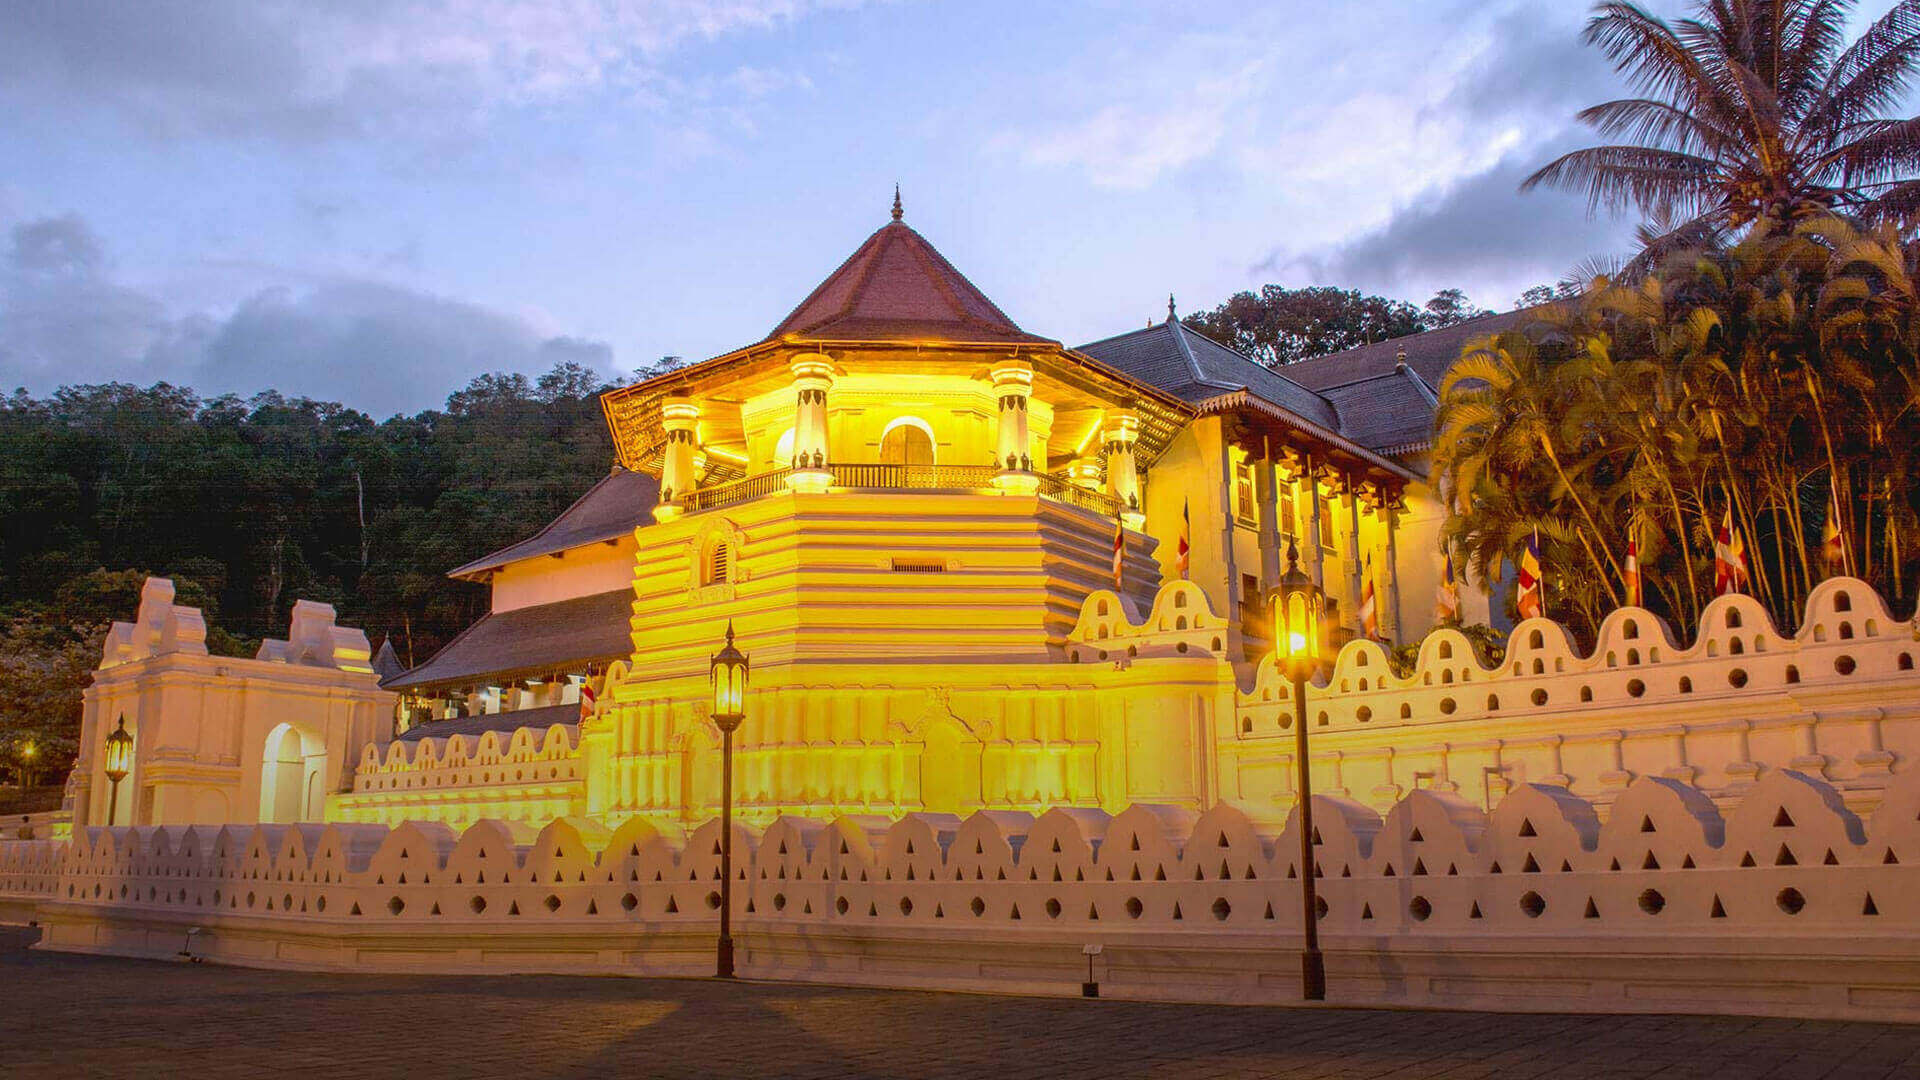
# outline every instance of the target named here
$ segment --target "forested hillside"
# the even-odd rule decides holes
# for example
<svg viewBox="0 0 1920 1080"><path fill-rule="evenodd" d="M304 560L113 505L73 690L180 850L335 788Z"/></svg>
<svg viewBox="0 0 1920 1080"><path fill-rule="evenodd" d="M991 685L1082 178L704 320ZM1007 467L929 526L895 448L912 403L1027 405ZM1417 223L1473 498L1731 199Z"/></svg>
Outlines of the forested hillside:
<svg viewBox="0 0 1920 1080"><path fill-rule="evenodd" d="M533 380L519 374L482 376L449 397L445 408L379 421L341 404L263 395L204 399L185 387L114 384L66 387L42 399L19 392L0 400L0 777L30 760L34 770L57 778L71 755L82 689L108 622L129 617L148 573L174 577L183 602L206 608L210 649L249 656L262 637L284 634L291 604L300 598L329 602L376 643L390 634L402 661L422 659L485 610L485 589L445 578L446 570L534 532L607 471L612 455L596 395L606 387L591 370L569 363Z"/></svg>

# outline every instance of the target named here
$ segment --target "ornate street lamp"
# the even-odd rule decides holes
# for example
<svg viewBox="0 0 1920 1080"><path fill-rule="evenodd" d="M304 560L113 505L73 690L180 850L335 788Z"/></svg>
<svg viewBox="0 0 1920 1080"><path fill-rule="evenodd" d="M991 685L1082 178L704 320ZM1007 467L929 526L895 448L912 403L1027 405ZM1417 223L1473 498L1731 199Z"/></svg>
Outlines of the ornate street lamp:
<svg viewBox="0 0 1920 1080"><path fill-rule="evenodd" d="M1289 545L1287 570L1268 597L1273 609L1276 666L1281 674L1291 680L1294 692L1295 750L1303 929L1303 997L1307 1000L1325 999L1325 970L1317 933L1317 905L1314 871L1312 804L1305 683L1321 659L1323 592L1299 569L1297 547Z"/></svg>
<svg viewBox="0 0 1920 1080"><path fill-rule="evenodd" d="M748 657L735 647L733 626L729 620L723 649L709 659L713 694L712 720L723 734L720 918L716 976L720 978L732 978L734 974L733 942L730 935L731 889L731 737L744 718L744 702L749 666Z"/></svg>
<svg viewBox="0 0 1920 1080"><path fill-rule="evenodd" d="M110 783L110 805L107 825L111 827L117 819L117 796L119 784L130 772L133 759L134 737L125 728L124 715L120 715L117 730L106 736L104 747L104 772Z"/></svg>

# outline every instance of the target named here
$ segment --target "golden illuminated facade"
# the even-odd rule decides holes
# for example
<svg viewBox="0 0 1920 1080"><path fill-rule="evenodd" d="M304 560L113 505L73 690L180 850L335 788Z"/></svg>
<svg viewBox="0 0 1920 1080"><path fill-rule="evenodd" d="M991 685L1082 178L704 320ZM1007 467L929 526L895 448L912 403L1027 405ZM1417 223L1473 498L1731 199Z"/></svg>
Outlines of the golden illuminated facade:
<svg viewBox="0 0 1920 1080"><path fill-rule="evenodd" d="M385 650L370 662L396 700L393 730L339 756L320 816L351 821L589 818L683 825L710 817L719 801L718 731L708 719L708 658L730 623L754 663L745 721L735 738L735 800L748 823L790 814L949 812L1168 803L1199 809L1267 782L1271 762L1231 746L1260 657L1270 654L1266 600L1290 546L1325 594L1332 644L1371 634L1389 645L1424 633L1439 571L1437 505L1422 481L1432 382L1406 367L1313 390L1167 319L1078 349L1020 329L896 213L766 337L744 348L605 395L617 460L612 472L541 533L452 572L491 587L491 612L425 663L403 672ZM1277 786L1253 796L1270 817L1291 797ZM1485 620L1485 595L1468 590L1466 620ZM1124 648L1100 649L1092 634L1125 634Z"/></svg>
<svg viewBox="0 0 1920 1080"><path fill-rule="evenodd" d="M549 544L461 568L495 584L497 619L602 595L630 607L628 655L588 674L599 694L588 719L567 731L580 761L576 776L547 776L523 801L549 811L557 798L596 820L687 824L710 816L719 803L718 732L708 720L707 659L730 623L754 661L746 720L736 738L735 798L744 820L766 822L781 814L949 812L1161 802L1204 808L1222 791L1216 732L1231 729L1235 695L1267 648L1265 599L1290 543L1325 589L1341 640L1359 634L1362 574L1374 574L1377 635L1390 641L1424 629L1436 544L1416 465L1369 449L1348 434L1330 401L1186 329L1176 319L1078 350L1021 330L896 214L761 342L606 396L621 476L657 480L652 505L627 504L631 530L570 548ZM366 777L340 810L366 820L500 816L501 790L437 793ZM1086 656L1068 644L1093 600L1137 619L1160 603L1182 604L1161 655ZM422 715L498 716L478 726L421 725L413 737L497 729L504 744L515 718L499 699L528 691L496 673ZM418 755L398 745L374 757L404 773ZM1403 598L1402 563L1423 597Z"/></svg>

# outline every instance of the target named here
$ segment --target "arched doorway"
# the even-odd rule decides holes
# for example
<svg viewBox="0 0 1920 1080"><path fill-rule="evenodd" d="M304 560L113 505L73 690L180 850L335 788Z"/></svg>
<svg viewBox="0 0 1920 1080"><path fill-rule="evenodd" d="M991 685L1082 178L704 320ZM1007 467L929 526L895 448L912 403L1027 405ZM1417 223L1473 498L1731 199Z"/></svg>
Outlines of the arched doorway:
<svg viewBox="0 0 1920 1080"><path fill-rule="evenodd" d="M271 823L286 823L320 819L324 795L325 749L320 740L303 729L283 723L270 732L265 742L261 778L260 821Z"/></svg>
<svg viewBox="0 0 1920 1080"><path fill-rule="evenodd" d="M934 462L934 447L931 434L924 422L912 417L902 417L892 422L883 434L880 446L881 463L890 465L931 466Z"/></svg>

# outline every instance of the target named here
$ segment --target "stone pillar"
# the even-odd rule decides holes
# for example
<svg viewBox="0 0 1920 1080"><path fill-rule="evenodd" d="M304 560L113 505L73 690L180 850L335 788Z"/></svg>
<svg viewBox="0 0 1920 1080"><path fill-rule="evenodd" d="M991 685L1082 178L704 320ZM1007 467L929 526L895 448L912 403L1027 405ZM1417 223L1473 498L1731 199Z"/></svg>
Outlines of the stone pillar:
<svg viewBox="0 0 1920 1080"><path fill-rule="evenodd" d="M1360 502L1358 486L1351 477L1342 477L1342 495L1347 499L1349 514L1349 531L1345 554L1349 563L1348 574L1349 599L1346 605L1348 617L1352 619L1355 632L1361 631L1360 607L1363 590L1364 567L1360 546Z"/></svg>
<svg viewBox="0 0 1920 1080"><path fill-rule="evenodd" d="M1004 492L1016 494L1032 494L1038 490L1038 478L1033 474L1028 413L1033 377L1031 367L1023 361L1010 359L995 366L990 373L998 404L997 441L995 486Z"/></svg>
<svg viewBox="0 0 1920 1080"><path fill-rule="evenodd" d="M1145 523L1144 508L1140 487L1135 451L1139 430L1139 421L1136 414L1126 411L1113 411L1108 414L1102 436L1105 455L1108 493L1119 503L1122 521L1127 528L1139 531Z"/></svg>
<svg viewBox="0 0 1920 1080"><path fill-rule="evenodd" d="M1301 461L1300 479L1305 483L1309 494L1307 541L1308 550L1306 561L1315 586L1325 591L1325 578L1323 552L1323 538L1321 534L1321 477L1311 457L1303 455Z"/></svg>
<svg viewBox="0 0 1920 1080"><path fill-rule="evenodd" d="M1260 571L1263 590L1275 588L1282 572L1278 517L1279 495L1275 464L1270 452L1255 464L1256 501L1258 505L1259 521Z"/></svg>
<svg viewBox="0 0 1920 1080"><path fill-rule="evenodd" d="M1401 645L1408 640L1404 630L1398 574L1397 547L1396 537L1398 512L1404 507L1404 498L1398 490L1383 490L1379 511L1385 530L1386 606L1392 621L1392 640Z"/></svg>
<svg viewBox="0 0 1920 1080"><path fill-rule="evenodd" d="M788 485L794 491L825 491L833 483L830 469L827 395L833 381L835 369L830 357L819 353L803 353L794 357L789 364L796 395L795 433Z"/></svg>
<svg viewBox="0 0 1920 1080"><path fill-rule="evenodd" d="M667 521L683 513L687 497L694 489L697 482L697 428L700 411L698 405L689 399L681 397L669 397L661 404L662 421L666 436L659 502L654 509L656 520Z"/></svg>

